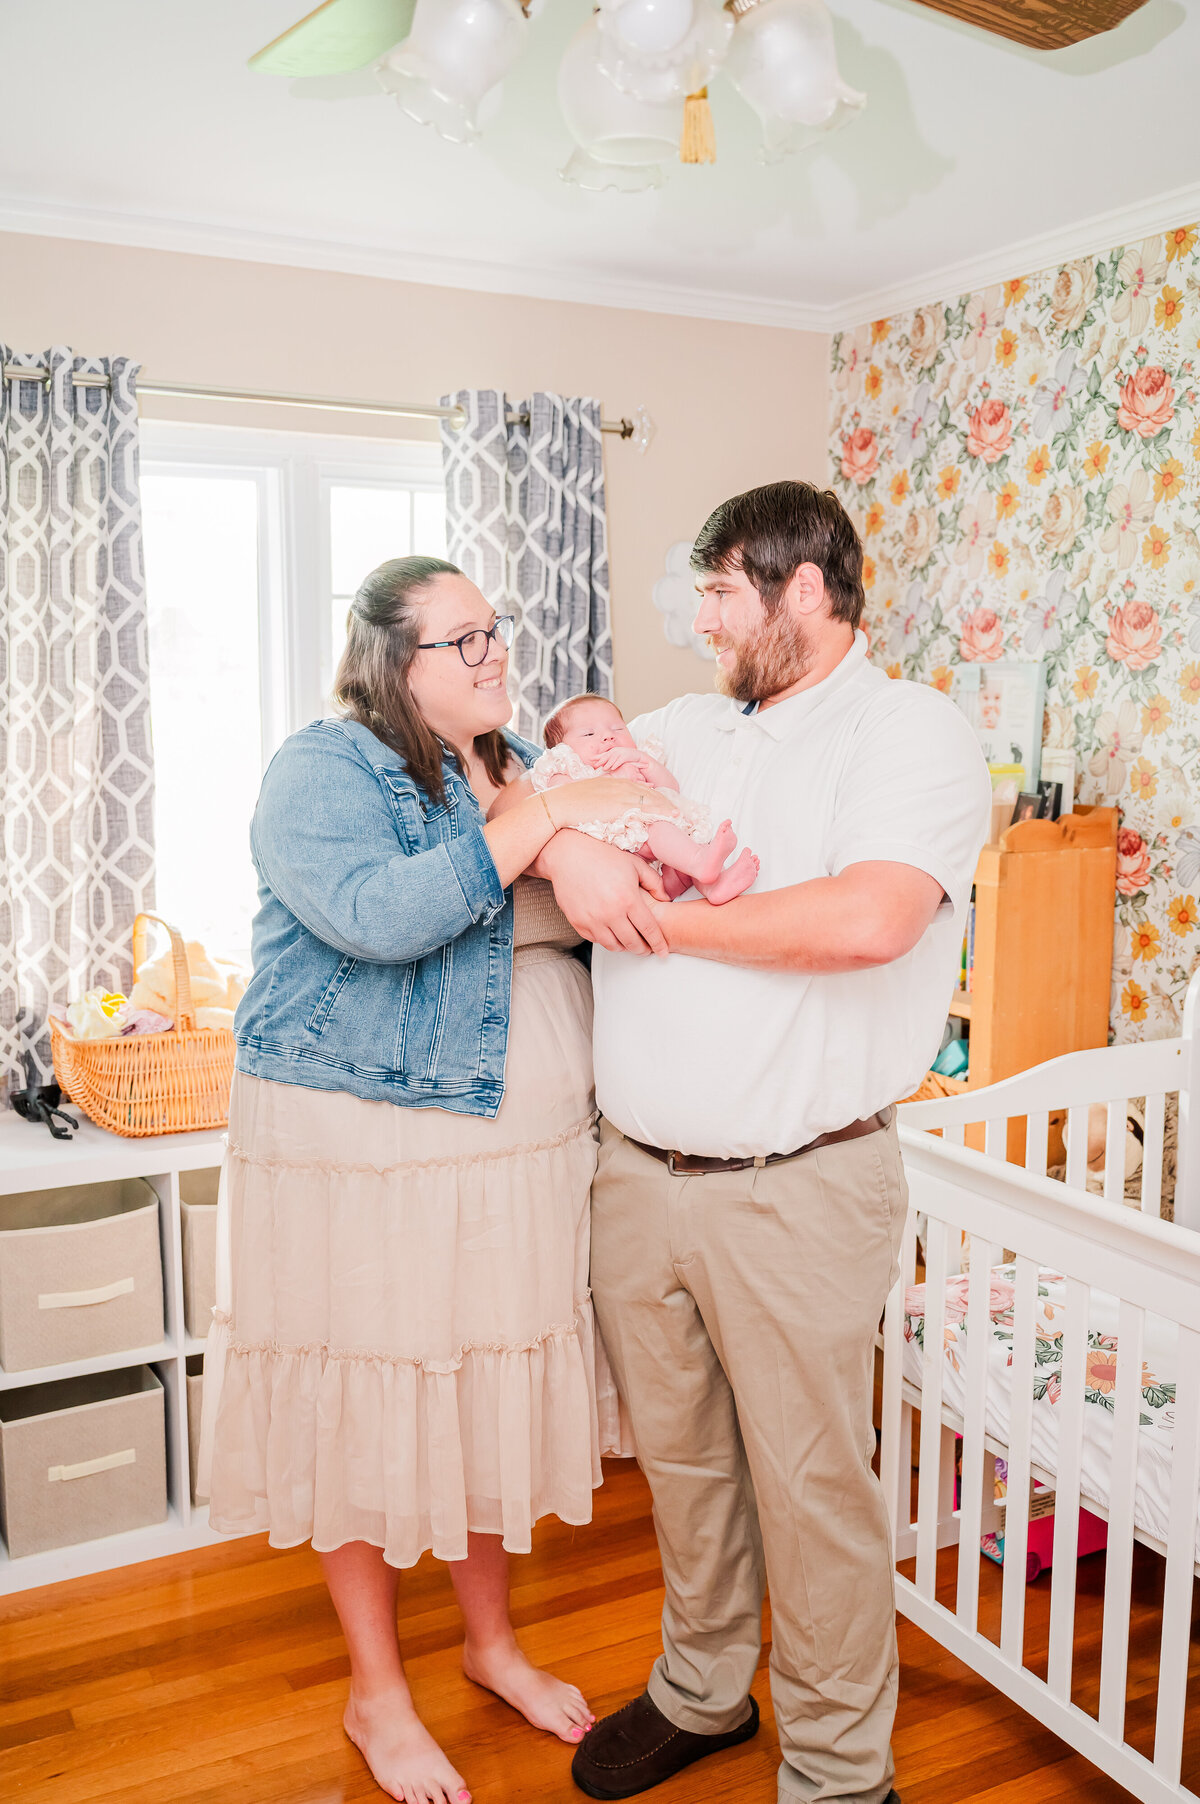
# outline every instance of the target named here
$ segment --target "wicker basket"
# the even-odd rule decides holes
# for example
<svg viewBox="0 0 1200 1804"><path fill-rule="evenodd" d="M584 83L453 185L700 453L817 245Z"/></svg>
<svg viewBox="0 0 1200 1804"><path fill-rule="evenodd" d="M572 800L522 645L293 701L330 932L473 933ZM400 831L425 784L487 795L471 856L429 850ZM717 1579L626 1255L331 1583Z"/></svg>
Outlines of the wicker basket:
<svg viewBox="0 0 1200 1804"><path fill-rule="evenodd" d="M133 1034L98 1040L77 1040L52 1018L50 1024L55 1076L65 1095L100 1126L124 1137L139 1137L222 1127L227 1124L235 1053L234 1034L228 1029L197 1029L184 943L178 931L158 916L138 914L133 929L133 980L145 961L148 922L159 921L171 938L176 1001L174 1026L158 1034Z"/></svg>

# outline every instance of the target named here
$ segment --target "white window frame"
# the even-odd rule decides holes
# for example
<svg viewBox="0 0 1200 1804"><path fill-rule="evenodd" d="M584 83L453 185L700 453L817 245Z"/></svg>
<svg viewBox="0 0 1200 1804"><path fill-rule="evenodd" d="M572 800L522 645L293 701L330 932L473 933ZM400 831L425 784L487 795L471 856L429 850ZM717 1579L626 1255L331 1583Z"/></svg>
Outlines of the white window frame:
<svg viewBox="0 0 1200 1804"><path fill-rule="evenodd" d="M340 484L443 491L441 447L437 442L386 440L215 425L141 421L141 465L146 474L230 475L255 480L259 495L259 648L263 764L287 735L325 712L333 676L329 603L332 592L332 563L329 524L329 490Z"/></svg>

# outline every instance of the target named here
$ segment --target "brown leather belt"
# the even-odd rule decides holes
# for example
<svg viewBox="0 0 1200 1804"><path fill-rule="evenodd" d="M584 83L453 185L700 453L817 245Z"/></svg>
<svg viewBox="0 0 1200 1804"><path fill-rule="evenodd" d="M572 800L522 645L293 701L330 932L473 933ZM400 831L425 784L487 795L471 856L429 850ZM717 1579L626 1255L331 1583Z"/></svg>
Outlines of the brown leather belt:
<svg viewBox="0 0 1200 1804"><path fill-rule="evenodd" d="M888 1127L892 1111L886 1110L853 1122L841 1129L825 1133L793 1152L745 1158L720 1159L665 1150L629 1137L630 1143L654 1158L666 1164L671 1175L686 1176L740 1171L771 1166L792 1160L824 1147L859 1138Z"/></svg>

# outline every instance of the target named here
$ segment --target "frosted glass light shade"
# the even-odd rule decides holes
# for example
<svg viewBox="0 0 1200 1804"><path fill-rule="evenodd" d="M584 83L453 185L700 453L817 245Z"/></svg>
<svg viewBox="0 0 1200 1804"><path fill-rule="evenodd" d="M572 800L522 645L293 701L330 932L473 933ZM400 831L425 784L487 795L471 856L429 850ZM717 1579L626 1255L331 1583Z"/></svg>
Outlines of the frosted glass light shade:
<svg viewBox="0 0 1200 1804"><path fill-rule="evenodd" d="M676 156L682 127L683 100L643 101L621 91L602 70L598 60L599 32L595 16L589 18L567 47L558 72L558 96L565 122L580 148L561 173L565 179L586 187L618 186L626 191L662 185L661 160Z"/></svg>
<svg viewBox="0 0 1200 1804"><path fill-rule="evenodd" d="M467 142L479 135L479 105L512 68L524 46L529 25L518 0L417 0L411 34L378 65L381 84L396 96L403 111L454 142Z"/></svg>
<svg viewBox="0 0 1200 1804"><path fill-rule="evenodd" d="M600 24L626 51L636 57L656 57L678 48L691 30L694 22L695 0L601 0Z"/></svg>
<svg viewBox="0 0 1200 1804"><path fill-rule="evenodd" d="M843 82L837 67L831 16L823 0L760 0L738 18L725 67L735 86L762 119L764 128L763 160L770 160L804 146L855 116L865 104L866 96Z"/></svg>
<svg viewBox="0 0 1200 1804"><path fill-rule="evenodd" d="M603 4L596 17L599 33L598 60L602 69L619 88L639 99L659 101L686 96L703 88L725 59L735 30L729 12L712 0L687 0L691 15L687 31L678 42L662 51L636 50L622 28L631 9L640 0L627 0L617 10Z"/></svg>

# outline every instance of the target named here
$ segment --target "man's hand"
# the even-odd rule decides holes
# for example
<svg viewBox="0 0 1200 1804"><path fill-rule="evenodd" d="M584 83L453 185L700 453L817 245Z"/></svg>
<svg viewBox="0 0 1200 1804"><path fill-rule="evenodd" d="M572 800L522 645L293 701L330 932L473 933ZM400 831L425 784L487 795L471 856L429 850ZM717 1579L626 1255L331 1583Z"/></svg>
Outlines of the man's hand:
<svg viewBox="0 0 1200 1804"><path fill-rule="evenodd" d="M667 901L660 874L646 861L573 831L564 831L549 842L532 868L533 874L551 880L559 906L580 936L611 951L626 951L640 955L668 953L665 937L650 908L650 900Z"/></svg>

